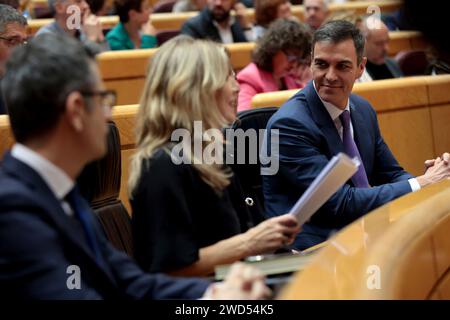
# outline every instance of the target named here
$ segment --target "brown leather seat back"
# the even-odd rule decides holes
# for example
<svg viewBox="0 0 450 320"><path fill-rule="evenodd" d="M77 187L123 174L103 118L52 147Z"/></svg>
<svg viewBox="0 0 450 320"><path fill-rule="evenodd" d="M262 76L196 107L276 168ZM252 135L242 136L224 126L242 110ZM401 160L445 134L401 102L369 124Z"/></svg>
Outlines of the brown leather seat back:
<svg viewBox="0 0 450 320"><path fill-rule="evenodd" d="M89 202L98 217L106 236L116 248L125 252L131 256L133 252L130 215L119 198L121 171L121 157L119 132L114 122L109 122L108 147L108 151L104 158L91 163L86 166L78 179L78 184L83 195Z"/></svg>

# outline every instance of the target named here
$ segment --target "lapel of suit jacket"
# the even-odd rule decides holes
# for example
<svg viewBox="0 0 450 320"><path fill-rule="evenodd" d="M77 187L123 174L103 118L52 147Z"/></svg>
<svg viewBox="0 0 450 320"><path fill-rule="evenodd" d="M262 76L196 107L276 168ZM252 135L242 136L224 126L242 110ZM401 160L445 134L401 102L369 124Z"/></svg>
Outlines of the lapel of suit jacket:
<svg viewBox="0 0 450 320"><path fill-rule="evenodd" d="M325 137L332 157L339 152L343 152L343 144L335 125L328 112L319 97L313 85L313 81L310 81L307 86L299 92L304 94L306 98L308 107L311 113L313 120L320 129Z"/></svg>
<svg viewBox="0 0 450 320"><path fill-rule="evenodd" d="M62 236L67 238L81 253L85 255L86 260L97 270L109 278L110 282L117 283L107 266L100 266L97 262L92 250L88 247L86 242L82 240L82 236L73 227L70 222L70 218L63 209L59 200L54 195L48 186L38 173L27 165L16 159L7 151L3 159L2 164L5 171L10 175L14 176L34 190L37 196L35 201L42 205L46 210L42 212L46 221L50 220L60 232Z"/></svg>
<svg viewBox="0 0 450 320"><path fill-rule="evenodd" d="M351 119L353 128L354 138L356 144L366 171L367 176L370 178L370 169L368 165L370 163L369 159L373 159L372 148L374 142L371 139L372 135L370 132L371 125L368 124L369 119L365 119L363 114L360 108L357 107L351 96L350 101Z"/></svg>

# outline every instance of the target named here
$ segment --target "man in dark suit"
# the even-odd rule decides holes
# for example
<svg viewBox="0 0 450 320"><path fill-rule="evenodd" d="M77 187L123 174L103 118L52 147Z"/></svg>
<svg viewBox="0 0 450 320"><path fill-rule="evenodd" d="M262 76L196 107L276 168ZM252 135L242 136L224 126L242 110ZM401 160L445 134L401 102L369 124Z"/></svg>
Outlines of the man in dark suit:
<svg viewBox="0 0 450 320"><path fill-rule="evenodd" d="M363 72L366 59L363 55L364 39L359 30L350 23L343 21L333 21L324 25L315 32L313 41L312 66L313 81L288 101L272 116L267 125L268 133L273 129L279 129L279 146L270 145L270 139L266 139L265 144L269 151L274 152L273 157L279 152L279 171L273 175L263 175L263 188L267 214L271 216L287 213L332 157L340 152L345 152L352 157L358 157L362 163L357 173L317 211L308 223L304 225L295 242L297 248L304 249L326 240L333 231L341 228L375 208L405 194L450 176L449 154L426 162L427 170L423 176L414 178L400 167L380 134L375 111L367 101L351 93L355 81Z"/></svg>
<svg viewBox="0 0 450 320"><path fill-rule="evenodd" d="M380 19L371 16L363 20L361 27L362 34L365 36L365 54L367 58L367 62L365 67L365 71L359 79L360 82L365 82L375 80L379 80L403 77L403 73L395 60L388 57L389 40L389 31L387 27Z"/></svg>
<svg viewBox="0 0 450 320"><path fill-rule="evenodd" d="M8 5L0 4L0 84L4 73L5 64L11 53L14 47L23 43L27 40L27 35L26 31L27 21L16 9ZM6 113L6 108L4 104L1 89L0 90L0 115Z"/></svg>
<svg viewBox="0 0 450 320"><path fill-rule="evenodd" d="M180 33L185 34L197 39L208 39L218 42L229 43L253 41L254 37L251 24L246 19L244 14L245 8L241 3L235 4L235 0L207 0L207 6L196 16L185 22ZM236 12L236 16L231 16L230 13L234 5Z"/></svg>
<svg viewBox="0 0 450 320"><path fill-rule="evenodd" d="M111 115L111 108L114 104L114 93L104 89L98 69L93 58L75 39L56 35L45 35L16 50L8 62L3 87L8 106L11 126L16 142L11 151L5 154L0 169L0 299L12 298L67 299L96 299L119 298L133 299L198 298L204 295L211 298L260 298L268 295L260 273L238 264L222 285L211 285L206 280L173 278L162 275L151 275L143 273L129 257L113 248L104 236L87 203L80 195L74 182L84 166L89 162L102 157L106 151L107 122Z"/></svg>

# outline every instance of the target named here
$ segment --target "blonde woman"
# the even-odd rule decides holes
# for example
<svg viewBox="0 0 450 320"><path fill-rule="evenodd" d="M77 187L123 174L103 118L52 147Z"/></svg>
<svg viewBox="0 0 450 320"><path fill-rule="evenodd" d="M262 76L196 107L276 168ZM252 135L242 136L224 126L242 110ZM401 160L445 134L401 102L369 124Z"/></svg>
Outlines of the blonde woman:
<svg viewBox="0 0 450 320"><path fill-rule="evenodd" d="M220 129L235 120L238 88L226 50L219 44L180 36L164 44L152 59L137 117L137 151L132 160L129 184L130 196L133 212L133 231L136 261L146 270L153 272L165 272L177 275L207 275L213 272L214 266L234 262L247 256L270 252L292 242L299 229L295 219L289 214L265 221L248 230L249 218L239 210L239 200L234 200L228 189L233 176L229 168L221 164L205 164L210 158L202 159L211 143L203 141L219 139L208 137L212 129ZM179 164L179 150L174 152L180 144L171 141L173 132L189 133L189 139L184 139L183 163ZM193 129L197 129L200 122L203 131L199 134Z"/></svg>

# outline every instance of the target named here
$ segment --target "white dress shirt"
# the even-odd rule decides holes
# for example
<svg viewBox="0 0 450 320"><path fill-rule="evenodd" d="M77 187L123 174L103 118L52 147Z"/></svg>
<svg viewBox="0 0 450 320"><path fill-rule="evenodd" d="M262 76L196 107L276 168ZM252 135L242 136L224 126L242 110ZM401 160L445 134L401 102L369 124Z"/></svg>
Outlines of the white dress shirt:
<svg viewBox="0 0 450 320"><path fill-rule="evenodd" d="M73 212L69 204L64 199L67 194L71 191L74 186L74 181L61 169L31 149L19 143L16 143L11 150L11 155L18 160L24 163L36 171L45 182L58 200L59 200L65 213L71 216Z"/></svg>
<svg viewBox="0 0 450 320"><path fill-rule="evenodd" d="M343 139L343 127L339 117L345 110L348 110L351 116L350 106L348 98L347 104L344 110L341 109L330 103L322 100L320 96L317 91L314 81L313 82L313 86L319 98L324 105L335 125L341 139ZM420 185L415 178L408 179L408 181L413 192L420 190ZM350 126L351 136L354 138L353 126L350 120Z"/></svg>
<svg viewBox="0 0 450 320"><path fill-rule="evenodd" d="M213 24L217 29L221 39L224 44L234 43L233 34L232 36L231 26L235 23L236 19L234 16L230 16L229 20L228 18L228 23L224 29L220 24L213 20ZM247 40L251 42L255 40L253 29L249 29L251 30L244 30L244 34Z"/></svg>

